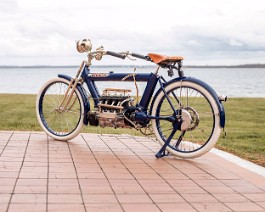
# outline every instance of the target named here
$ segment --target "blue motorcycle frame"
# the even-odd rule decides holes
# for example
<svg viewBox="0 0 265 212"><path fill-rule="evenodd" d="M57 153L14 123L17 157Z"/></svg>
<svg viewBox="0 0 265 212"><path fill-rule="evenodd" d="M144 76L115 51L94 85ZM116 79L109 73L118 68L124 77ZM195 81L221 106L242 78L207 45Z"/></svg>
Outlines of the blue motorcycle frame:
<svg viewBox="0 0 265 212"><path fill-rule="evenodd" d="M218 106L220 117L220 125L223 129L225 126L225 113L224 108L221 102L223 101L217 94L212 87L211 87L206 83L198 79L190 77L181 77L175 78L169 81L165 81L162 77L156 74L153 73L149 74L137 74L135 77L137 82L147 82L144 92L140 101L138 105L139 108L146 113L146 117L143 117L145 120L146 118L151 119L158 119L161 117L152 117L147 113L148 107L158 82L159 82L161 91L164 87L174 82L179 81L190 81L200 85L210 92L214 98ZM99 104L100 94L95 82L110 81L122 81L125 77L127 82L134 82L133 73L112 73L114 72L106 73L97 73L93 74L87 66L84 66L81 76L83 78L86 85L94 101L94 106L97 106ZM85 106L85 112L90 112L90 107L89 100L81 84L80 83L77 87L82 94L83 102L85 103L84 108ZM58 77L71 81L72 77L63 74L59 74ZM88 120L84 118L84 124L88 126ZM150 112L153 104L152 102ZM159 91L156 92L159 93Z"/></svg>

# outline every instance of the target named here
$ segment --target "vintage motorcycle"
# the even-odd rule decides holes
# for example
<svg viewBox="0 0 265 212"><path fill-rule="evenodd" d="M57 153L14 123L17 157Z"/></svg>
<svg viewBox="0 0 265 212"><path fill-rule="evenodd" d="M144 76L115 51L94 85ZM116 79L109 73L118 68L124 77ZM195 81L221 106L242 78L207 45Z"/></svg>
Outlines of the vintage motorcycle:
<svg viewBox="0 0 265 212"><path fill-rule="evenodd" d="M50 80L44 84L37 95L36 104L37 119L43 130L51 137L57 140L70 140L79 134L84 125L119 128L134 128L147 135L153 134L162 147L156 155L157 159L170 153L181 158L193 158L201 156L210 150L215 144L220 136L221 130L225 125L225 113L222 101L226 101L226 96L218 96L214 89L204 82L198 79L190 77L185 77L182 68L182 62L183 58L178 56L166 56L150 53L147 56L134 53L105 51L102 46L93 51L90 39L83 39L77 42L77 50L81 53L87 53L87 60L82 62L78 71L75 77L59 74L58 77ZM131 59L136 58L145 60L157 64L158 66L154 73L116 73L112 72L106 73L92 73L90 69L92 59L100 60L104 55L108 55L123 59L127 58ZM137 93L136 99L140 98L140 101L135 102L135 98L130 94L132 90L126 89L112 88L104 89L101 95L96 86L96 83L104 81L115 81L134 82ZM168 72L168 76L172 77L175 71L178 73L178 77L168 81L158 73L159 69L164 69ZM136 82L146 82L146 86L142 95L139 95L139 90Z"/></svg>

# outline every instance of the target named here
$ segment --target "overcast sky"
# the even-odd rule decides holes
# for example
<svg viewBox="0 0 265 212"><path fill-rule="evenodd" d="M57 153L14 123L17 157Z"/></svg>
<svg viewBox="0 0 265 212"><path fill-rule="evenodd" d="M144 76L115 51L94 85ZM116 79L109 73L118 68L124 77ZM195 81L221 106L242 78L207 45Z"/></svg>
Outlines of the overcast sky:
<svg viewBox="0 0 265 212"><path fill-rule="evenodd" d="M169 55L183 56L185 59L184 64L193 65L223 65L254 63L265 63L265 0L158 0L53 0L0 0L0 65L79 65L80 61L86 58L85 54L78 53L75 48L75 40L86 38L91 38L94 49L103 44L106 50L119 51L127 50L144 54L151 52ZM105 64L120 64L120 59L105 57L101 62L95 61L94 65ZM139 60L133 63L147 64ZM132 65L131 61L126 61Z"/></svg>

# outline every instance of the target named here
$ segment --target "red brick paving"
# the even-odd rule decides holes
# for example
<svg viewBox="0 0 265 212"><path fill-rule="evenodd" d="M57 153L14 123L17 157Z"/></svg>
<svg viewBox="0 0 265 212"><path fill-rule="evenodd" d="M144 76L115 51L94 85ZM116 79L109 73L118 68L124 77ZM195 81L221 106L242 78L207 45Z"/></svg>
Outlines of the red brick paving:
<svg viewBox="0 0 265 212"><path fill-rule="evenodd" d="M47 137L43 132L17 132L1 131L0 136L0 212L5 211L41 211L67 211L72 212L85 211L134 211L144 212L167 211L193 211L265 211L265 178L219 157L211 153L193 160L184 160L175 158L171 156L156 160L155 154L161 146L153 140L148 138L125 135L111 135L81 134L76 138L68 142L55 141Z"/></svg>

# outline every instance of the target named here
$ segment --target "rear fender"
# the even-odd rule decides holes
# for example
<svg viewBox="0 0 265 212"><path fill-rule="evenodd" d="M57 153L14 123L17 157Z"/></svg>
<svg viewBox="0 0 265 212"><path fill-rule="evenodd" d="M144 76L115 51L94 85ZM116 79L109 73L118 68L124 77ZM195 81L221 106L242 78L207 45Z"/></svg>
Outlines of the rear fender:
<svg viewBox="0 0 265 212"><path fill-rule="evenodd" d="M88 118L87 114L90 110L90 105L88 97L85 90L84 90L83 86L79 83L77 85L77 89L80 93L83 101L84 109L84 119L83 121L84 125L88 125ZM72 78L69 76L61 74L59 74L58 77L61 78L68 80L70 82Z"/></svg>

